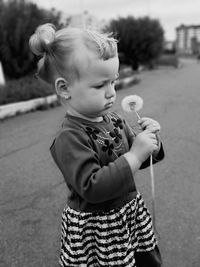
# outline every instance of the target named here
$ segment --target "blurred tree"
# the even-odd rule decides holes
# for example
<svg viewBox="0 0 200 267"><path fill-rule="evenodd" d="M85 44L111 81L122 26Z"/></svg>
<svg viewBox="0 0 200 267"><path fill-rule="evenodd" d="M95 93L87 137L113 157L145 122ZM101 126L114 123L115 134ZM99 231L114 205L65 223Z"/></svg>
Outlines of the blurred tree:
<svg viewBox="0 0 200 267"><path fill-rule="evenodd" d="M140 64L148 66L149 68L153 68L155 60L159 57L163 50L164 38L164 32L158 20L147 17L136 19L130 16L126 18L119 18L111 21L109 25L106 27L106 31L114 32L116 38L119 40L118 48L120 56L122 63L130 64L134 70L137 70Z"/></svg>
<svg viewBox="0 0 200 267"><path fill-rule="evenodd" d="M28 43L30 37L34 32L37 26L44 23L49 22L59 27L60 18L61 14L54 9L49 10L39 9L36 4L31 3L24 0L10 0L6 1L0 0L0 61L2 62L5 74L10 78L19 78L26 75L32 71L36 68L36 62L34 57L30 51Z"/></svg>

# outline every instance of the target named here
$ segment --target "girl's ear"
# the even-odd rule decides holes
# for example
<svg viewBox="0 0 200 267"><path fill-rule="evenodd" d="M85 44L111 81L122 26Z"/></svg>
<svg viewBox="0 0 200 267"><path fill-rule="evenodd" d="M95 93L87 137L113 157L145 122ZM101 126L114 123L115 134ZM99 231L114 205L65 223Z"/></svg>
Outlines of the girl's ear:
<svg viewBox="0 0 200 267"><path fill-rule="evenodd" d="M66 81L67 80L61 77L57 78L55 81L55 85L54 83L56 91L59 96L67 100L70 98L71 98L70 93L68 89L68 82Z"/></svg>

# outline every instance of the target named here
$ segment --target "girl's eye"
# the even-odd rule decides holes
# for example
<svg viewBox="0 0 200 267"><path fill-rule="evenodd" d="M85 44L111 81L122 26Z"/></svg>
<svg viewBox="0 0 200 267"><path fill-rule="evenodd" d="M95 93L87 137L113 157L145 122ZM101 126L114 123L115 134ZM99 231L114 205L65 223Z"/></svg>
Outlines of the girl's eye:
<svg viewBox="0 0 200 267"><path fill-rule="evenodd" d="M117 78L113 80L112 81L101 84L100 84L96 86L93 87L96 89L100 89L104 87L105 86L110 83L112 85L114 85L116 81L118 78Z"/></svg>
<svg viewBox="0 0 200 267"><path fill-rule="evenodd" d="M97 86L93 87L96 89L100 89L105 85L103 84Z"/></svg>

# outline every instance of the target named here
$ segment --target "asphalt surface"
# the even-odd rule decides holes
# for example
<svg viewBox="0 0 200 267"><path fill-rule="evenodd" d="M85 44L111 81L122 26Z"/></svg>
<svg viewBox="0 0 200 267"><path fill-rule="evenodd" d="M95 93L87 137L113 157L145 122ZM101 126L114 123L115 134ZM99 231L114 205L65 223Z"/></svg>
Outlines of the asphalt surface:
<svg viewBox="0 0 200 267"><path fill-rule="evenodd" d="M159 242L163 258L163 267L200 267L200 261L200 160L200 121L199 117L200 111L200 64L192 60L185 60L181 69L163 68L149 72L144 72L139 75L141 82L131 88L118 91L118 97L114 109L126 116L131 125L137 125L135 117L131 114L124 114L119 107L122 97L129 94L137 94L144 98L144 106L139 115L152 117L158 120L162 127L162 137L166 155L165 159L154 167L156 187L156 224L159 235ZM64 110L61 106L47 111L38 111L8 119L0 123L0 267L58 267L58 261L60 241L60 228L61 214L66 202L67 189L60 173L53 162L49 153L49 147L62 121ZM150 210L151 210L151 189L149 175L149 168L138 173L136 177L136 182L140 191L143 195Z"/></svg>

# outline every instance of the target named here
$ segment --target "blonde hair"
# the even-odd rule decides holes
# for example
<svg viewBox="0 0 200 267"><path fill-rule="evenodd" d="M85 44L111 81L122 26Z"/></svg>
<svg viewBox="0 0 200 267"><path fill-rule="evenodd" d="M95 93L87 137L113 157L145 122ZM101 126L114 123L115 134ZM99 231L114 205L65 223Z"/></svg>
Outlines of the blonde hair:
<svg viewBox="0 0 200 267"><path fill-rule="evenodd" d="M32 52L36 55L41 57L38 63L38 76L45 81L53 84L56 78L61 76L66 79L70 82L79 77L79 73L78 68L75 63L76 50L78 49L78 46L83 46L97 55L99 59L107 60L107 59L115 57L117 54L117 41L113 38L106 34L101 33L94 30L84 29L79 28L67 27L57 31L53 24L48 23L42 25L37 28L35 33L31 37L29 41L30 48Z"/></svg>

